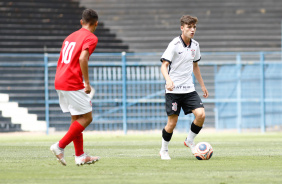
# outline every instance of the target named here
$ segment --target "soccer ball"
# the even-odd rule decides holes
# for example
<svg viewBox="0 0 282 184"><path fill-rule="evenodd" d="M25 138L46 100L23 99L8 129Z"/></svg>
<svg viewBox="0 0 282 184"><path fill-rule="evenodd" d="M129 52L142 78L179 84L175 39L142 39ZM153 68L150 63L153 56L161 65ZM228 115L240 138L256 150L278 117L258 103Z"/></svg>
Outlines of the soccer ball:
<svg viewBox="0 0 282 184"><path fill-rule="evenodd" d="M208 160L212 157L213 151L212 147L209 143L205 142L202 142L198 143L195 147L195 154L194 154L197 159L200 160Z"/></svg>

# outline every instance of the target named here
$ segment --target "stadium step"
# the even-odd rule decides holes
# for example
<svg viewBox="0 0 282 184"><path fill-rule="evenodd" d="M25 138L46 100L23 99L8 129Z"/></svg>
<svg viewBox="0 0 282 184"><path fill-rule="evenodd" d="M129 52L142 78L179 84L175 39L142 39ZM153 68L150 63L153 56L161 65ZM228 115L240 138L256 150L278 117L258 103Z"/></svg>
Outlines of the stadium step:
<svg viewBox="0 0 282 184"><path fill-rule="evenodd" d="M148 0L142 1L124 0L120 1L104 0L93 4L91 0L80 0L80 5L98 9L104 16L103 18L105 25L111 25L111 29L130 46L130 49L136 52L144 52L148 51L159 52L163 52L171 40L176 36L180 34L179 25L180 15L189 14L198 17L199 21L195 38L200 44L202 52L217 51L259 51L264 50L280 51L280 26L282 13L281 11L282 1L273 1L267 2L263 0L258 0L254 2L245 1L241 0L237 1L227 1L217 0L212 2L207 0L189 3L189 10L187 13L187 7L182 5L188 2L184 0L170 1L156 0L152 1Z"/></svg>
<svg viewBox="0 0 282 184"><path fill-rule="evenodd" d="M0 123L0 132L17 132L22 131L21 126L20 124L4 123Z"/></svg>
<svg viewBox="0 0 282 184"><path fill-rule="evenodd" d="M0 111L2 111L2 116L5 117L11 118L11 122L14 124L20 124L21 129L24 131L46 131L46 122L37 120L37 115L33 114L29 114L27 108L19 107L18 103L16 102L9 102L10 98L8 94L2 94L1 92L0 97L1 102L0 105Z"/></svg>
<svg viewBox="0 0 282 184"><path fill-rule="evenodd" d="M80 22L82 11L86 8L80 7L78 2L66 0L52 1L38 1L34 2L33 0L11 2L6 0L1 2L0 24L1 28L0 33L2 35L1 40L6 44L0 44L0 53L41 53L45 52L54 53L59 53L64 39L67 36L71 33L81 28ZM103 22L99 20L99 24L95 33L99 39L99 42L96 48L95 52L117 52L128 51L129 47L123 43L123 41L116 37L116 35L110 31L110 29L105 27Z"/></svg>

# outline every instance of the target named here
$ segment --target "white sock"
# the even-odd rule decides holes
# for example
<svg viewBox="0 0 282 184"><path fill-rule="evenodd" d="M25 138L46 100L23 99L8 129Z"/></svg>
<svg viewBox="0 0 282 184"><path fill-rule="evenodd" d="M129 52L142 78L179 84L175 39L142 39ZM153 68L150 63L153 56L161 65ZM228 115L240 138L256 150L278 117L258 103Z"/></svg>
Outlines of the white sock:
<svg viewBox="0 0 282 184"><path fill-rule="evenodd" d="M161 151L167 151L168 150L168 146L169 142L164 140L162 137L162 144Z"/></svg>
<svg viewBox="0 0 282 184"><path fill-rule="evenodd" d="M190 130L187 136L186 141L187 142L194 142L194 138L198 135L196 134Z"/></svg>

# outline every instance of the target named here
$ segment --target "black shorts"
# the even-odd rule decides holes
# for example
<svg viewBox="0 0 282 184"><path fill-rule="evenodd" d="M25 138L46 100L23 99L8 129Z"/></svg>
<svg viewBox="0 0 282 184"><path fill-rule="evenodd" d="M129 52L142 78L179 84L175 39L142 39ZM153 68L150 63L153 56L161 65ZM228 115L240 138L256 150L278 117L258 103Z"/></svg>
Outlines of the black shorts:
<svg viewBox="0 0 282 184"><path fill-rule="evenodd" d="M184 94L180 94L166 93L165 97L166 99L166 111L168 116L175 114L179 116L181 108L182 108L185 114L185 115L193 112L191 111L198 108L204 108L204 106L197 92L196 91L192 91L194 92Z"/></svg>

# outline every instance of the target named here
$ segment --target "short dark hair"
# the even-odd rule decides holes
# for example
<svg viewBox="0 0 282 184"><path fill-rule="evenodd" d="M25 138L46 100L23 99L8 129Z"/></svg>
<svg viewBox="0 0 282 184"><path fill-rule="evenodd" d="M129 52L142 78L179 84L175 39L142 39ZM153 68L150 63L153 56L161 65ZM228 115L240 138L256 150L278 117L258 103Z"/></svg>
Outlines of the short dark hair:
<svg viewBox="0 0 282 184"><path fill-rule="evenodd" d="M88 23L88 24L92 25L98 21L98 16L97 12L91 9L85 9L82 14L82 19L84 23Z"/></svg>
<svg viewBox="0 0 282 184"><path fill-rule="evenodd" d="M183 15L180 20L181 27L182 26L185 24L189 25L192 24L197 24L198 20L198 19L199 18L188 15Z"/></svg>

